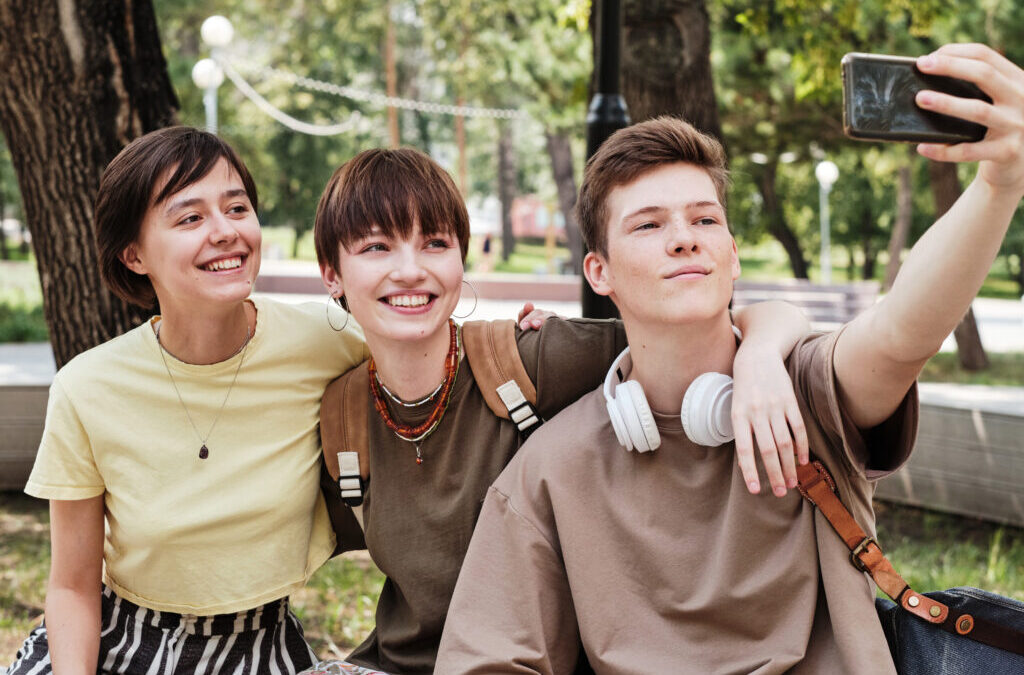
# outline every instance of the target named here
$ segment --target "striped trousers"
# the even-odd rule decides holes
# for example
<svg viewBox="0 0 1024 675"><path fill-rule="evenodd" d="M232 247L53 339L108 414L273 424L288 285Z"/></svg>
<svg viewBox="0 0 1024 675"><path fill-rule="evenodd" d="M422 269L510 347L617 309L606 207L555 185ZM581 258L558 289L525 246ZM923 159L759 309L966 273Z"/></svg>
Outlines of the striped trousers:
<svg viewBox="0 0 1024 675"><path fill-rule="evenodd" d="M299 622L289 610L287 597L244 612L209 616L182 615L142 608L117 596L104 586L102 602L102 628L97 673L121 673L132 675L292 675L312 665L317 660L306 642ZM34 630L23 644L6 675L48 675L52 672L45 623Z"/></svg>

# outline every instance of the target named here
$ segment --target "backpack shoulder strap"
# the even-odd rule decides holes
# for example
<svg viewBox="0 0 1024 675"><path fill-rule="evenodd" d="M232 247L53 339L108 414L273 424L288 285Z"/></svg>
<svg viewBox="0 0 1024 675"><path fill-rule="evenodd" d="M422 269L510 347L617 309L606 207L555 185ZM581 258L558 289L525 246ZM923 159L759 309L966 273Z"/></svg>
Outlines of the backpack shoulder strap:
<svg viewBox="0 0 1024 675"><path fill-rule="evenodd" d="M981 643L1024 656L1024 630L1011 626L1009 621L996 622L951 610L949 606L928 596L915 592L896 571L875 540L867 535L840 500L834 480L824 465L817 459L805 465L797 465L798 488L803 497L820 511L851 552L850 561L860 571L870 575L878 587L904 610L945 631L961 635Z"/></svg>
<svg viewBox="0 0 1024 675"><path fill-rule="evenodd" d="M488 406L496 416L514 421L521 433L541 422L536 410L537 398L536 388L525 369L515 340L515 322L511 320L496 321L473 321L465 323L462 328L463 338L467 357L477 383Z"/></svg>
<svg viewBox="0 0 1024 675"><path fill-rule="evenodd" d="M330 383L325 391L321 404L320 431L324 461L331 478L338 482L342 499L349 506L355 508L362 504L365 485L369 475L369 451L367 426L369 375L367 362L363 362Z"/></svg>

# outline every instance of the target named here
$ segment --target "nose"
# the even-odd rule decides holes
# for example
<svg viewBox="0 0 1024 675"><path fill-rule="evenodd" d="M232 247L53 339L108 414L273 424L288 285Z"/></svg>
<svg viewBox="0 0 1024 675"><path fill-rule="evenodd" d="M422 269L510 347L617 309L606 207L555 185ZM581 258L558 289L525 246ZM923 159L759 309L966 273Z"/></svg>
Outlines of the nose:
<svg viewBox="0 0 1024 675"><path fill-rule="evenodd" d="M423 281L426 277L426 271L422 265L417 247L404 242L395 248L394 266L390 274L392 280L400 283L413 284Z"/></svg>
<svg viewBox="0 0 1024 675"><path fill-rule="evenodd" d="M666 250L671 255L677 255L697 252L698 246L696 235L693 227L687 222L683 220L674 220L666 229Z"/></svg>
<svg viewBox="0 0 1024 675"><path fill-rule="evenodd" d="M240 236L233 222L221 213L214 213L209 217L210 227L210 241L214 244L221 244L230 243L236 240Z"/></svg>

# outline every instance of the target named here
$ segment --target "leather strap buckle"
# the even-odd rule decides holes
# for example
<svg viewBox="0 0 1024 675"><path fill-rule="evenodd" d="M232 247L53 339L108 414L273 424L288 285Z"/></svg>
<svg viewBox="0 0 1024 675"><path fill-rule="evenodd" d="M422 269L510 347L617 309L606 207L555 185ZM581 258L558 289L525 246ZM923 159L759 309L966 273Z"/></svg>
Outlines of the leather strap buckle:
<svg viewBox="0 0 1024 675"><path fill-rule="evenodd" d="M872 544L879 548L876 540L872 537L865 537L855 548L851 550L850 559L852 564L861 572L868 572L867 566L859 557L860 554L866 551L868 547Z"/></svg>

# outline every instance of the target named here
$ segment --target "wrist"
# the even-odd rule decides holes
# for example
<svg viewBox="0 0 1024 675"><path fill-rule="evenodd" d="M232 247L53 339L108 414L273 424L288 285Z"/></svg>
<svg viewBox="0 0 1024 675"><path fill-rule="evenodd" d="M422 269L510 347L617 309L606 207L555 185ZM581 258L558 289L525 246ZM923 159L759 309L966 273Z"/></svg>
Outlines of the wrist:
<svg viewBox="0 0 1024 675"><path fill-rule="evenodd" d="M1008 208L1015 210L1017 206L1024 197L1024 184L1003 184L990 182L984 177L983 172L979 171L970 186L979 191L981 199L985 200L984 203L994 206L1003 204Z"/></svg>
<svg viewBox="0 0 1024 675"><path fill-rule="evenodd" d="M744 340L738 348L735 358L736 361L769 359L774 358L784 357L783 346L780 344L765 342L752 342L748 340Z"/></svg>

